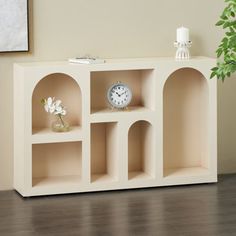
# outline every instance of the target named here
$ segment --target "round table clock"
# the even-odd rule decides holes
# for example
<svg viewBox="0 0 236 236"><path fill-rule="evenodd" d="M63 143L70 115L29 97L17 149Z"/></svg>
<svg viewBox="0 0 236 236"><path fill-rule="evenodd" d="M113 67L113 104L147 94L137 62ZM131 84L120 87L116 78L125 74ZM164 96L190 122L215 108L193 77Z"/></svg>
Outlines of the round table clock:
<svg viewBox="0 0 236 236"><path fill-rule="evenodd" d="M107 97L108 101L112 107L113 108L121 109L128 108L126 107L130 104L132 97L132 93L130 89L126 84L119 82L118 82L110 86L107 92Z"/></svg>

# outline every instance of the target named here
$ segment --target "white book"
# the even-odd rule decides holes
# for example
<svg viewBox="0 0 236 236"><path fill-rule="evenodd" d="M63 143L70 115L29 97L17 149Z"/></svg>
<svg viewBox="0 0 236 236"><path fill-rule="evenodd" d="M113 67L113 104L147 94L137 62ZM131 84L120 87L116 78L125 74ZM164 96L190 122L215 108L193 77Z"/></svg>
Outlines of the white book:
<svg viewBox="0 0 236 236"><path fill-rule="evenodd" d="M71 58L67 60L71 63L86 64L100 64L105 63L105 60L104 59L94 58Z"/></svg>

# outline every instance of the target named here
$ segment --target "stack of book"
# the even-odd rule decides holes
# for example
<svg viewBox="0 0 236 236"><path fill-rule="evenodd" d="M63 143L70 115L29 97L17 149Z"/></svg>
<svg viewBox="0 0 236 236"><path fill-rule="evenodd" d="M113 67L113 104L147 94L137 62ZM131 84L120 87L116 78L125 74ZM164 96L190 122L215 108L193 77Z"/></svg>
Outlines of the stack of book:
<svg viewBox="0 0 236 236"><path fill-rule="evenodd" d="M79 57L75 58L71 58L67 60L71 63L86 64L98 64L105 63L105 60L104 59L89 57Z"/></svg>

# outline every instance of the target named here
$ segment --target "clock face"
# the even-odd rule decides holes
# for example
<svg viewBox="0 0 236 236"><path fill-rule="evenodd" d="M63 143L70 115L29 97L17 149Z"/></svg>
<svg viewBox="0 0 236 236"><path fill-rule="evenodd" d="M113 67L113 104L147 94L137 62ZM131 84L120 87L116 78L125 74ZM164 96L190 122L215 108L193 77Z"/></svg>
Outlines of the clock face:
<svg viewBox="0 0 236 236"><path fill-rule="evenodd" d="M128 106L131 101L132 97L132 93L128 86L122 83L118 83L113 85L109 88L109 89L107 93L107 98L109 102L113 107L118 108L124 108Z"/></svg>

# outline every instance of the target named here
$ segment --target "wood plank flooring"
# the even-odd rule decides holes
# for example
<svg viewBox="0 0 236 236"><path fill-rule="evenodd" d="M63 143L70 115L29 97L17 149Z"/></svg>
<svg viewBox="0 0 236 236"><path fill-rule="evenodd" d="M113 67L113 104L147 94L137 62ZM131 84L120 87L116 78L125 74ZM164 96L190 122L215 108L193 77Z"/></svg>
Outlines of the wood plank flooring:
<svg viewBox="0 0 236 236"><path fill-rule="evenodd" d="M0 192L0 236L30 236L28 235L41 236L81 236L117 236L140 236L138 235L150 236L219 236L236 235L236 174L219 176L219 184L209 184L158 188L92 193L28 198L24 199L14 191L4 191Z"/></svg>

